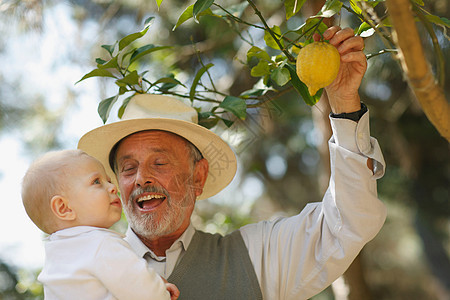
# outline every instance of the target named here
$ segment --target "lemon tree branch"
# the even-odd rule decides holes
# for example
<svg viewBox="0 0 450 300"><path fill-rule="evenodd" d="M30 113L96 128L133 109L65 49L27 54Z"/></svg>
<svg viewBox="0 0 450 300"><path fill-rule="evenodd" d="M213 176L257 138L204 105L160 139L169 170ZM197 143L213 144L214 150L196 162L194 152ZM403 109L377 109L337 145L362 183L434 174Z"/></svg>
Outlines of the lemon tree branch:
<svg viewBox="0 0 450 300"><path fill-rule="evenodd" d="M259 10L258 9L252 0L247 0L247 2L251 5L254 10L256 15L259 17L265 28L269 33L277 44L278 46L283 52L289 60L290 61L295 61L295 58L287 51L285 49L281 44L279 40L275 35L274 33L270 28Z"/></svg>

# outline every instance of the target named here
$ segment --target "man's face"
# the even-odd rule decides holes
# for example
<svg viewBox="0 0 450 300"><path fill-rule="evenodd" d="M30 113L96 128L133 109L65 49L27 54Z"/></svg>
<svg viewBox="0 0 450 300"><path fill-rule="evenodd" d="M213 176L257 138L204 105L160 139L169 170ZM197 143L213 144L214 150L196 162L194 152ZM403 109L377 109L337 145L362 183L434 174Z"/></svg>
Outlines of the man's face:
<svg viewBox="0 0 450 300"><path fill-rule="evenodd" d="M139 235L151 239L171 235L181 235L189 224L196 197L201 194L207 174L207 162L203 160L194 165L187 143L183 138L168 132L156 131L144 131L133 134L121 141L116 151L116 172L125 213L132 229ZM200 166L206 164L206 168Z"/></svg>

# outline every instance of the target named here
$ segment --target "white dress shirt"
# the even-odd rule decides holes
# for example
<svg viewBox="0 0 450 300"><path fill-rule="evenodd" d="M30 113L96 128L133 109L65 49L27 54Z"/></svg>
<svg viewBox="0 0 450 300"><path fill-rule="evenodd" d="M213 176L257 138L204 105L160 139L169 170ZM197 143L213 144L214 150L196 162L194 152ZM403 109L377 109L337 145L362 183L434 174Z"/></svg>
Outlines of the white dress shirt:
<svg viewBox="0 0 450 300"><path fill-rule="evenodd" d="M331 176L328 188L321 202L308 204L298 215L244 226L240 230L258 279L264 299L274 300L295 299L308 299L327 287L345 271L366 243L372 239L380 230L386 218L386 208L377 196L376 180L384 175L385 163L377 140L369 136L369 115L367 111L358 122L346 119L331 118L333 135L329 142L331 167ZM167 279L188 247L195 230L191 225L183 234L166 252L166 257L158 257L143 244L129 227L125 238L139 257L145 257L149 265ZM367 166L367 158L373 158L374 166L372 171Z"/></svg>
<svg viewBox="0 0 450 300"><path fill-rule="evenodd" d="M44 284L44 295L46 300L60 299L69 300L97 300L106 299L111 300L116 299L131 300L143 299L152 300L170 300L170 296L160 276L153 270L148 268L146 261L136 255L125 241L122 236L111 230L87 226L79 226L58 231L48 237L45 246L46 257L44 267L37 279Z"/></svg>

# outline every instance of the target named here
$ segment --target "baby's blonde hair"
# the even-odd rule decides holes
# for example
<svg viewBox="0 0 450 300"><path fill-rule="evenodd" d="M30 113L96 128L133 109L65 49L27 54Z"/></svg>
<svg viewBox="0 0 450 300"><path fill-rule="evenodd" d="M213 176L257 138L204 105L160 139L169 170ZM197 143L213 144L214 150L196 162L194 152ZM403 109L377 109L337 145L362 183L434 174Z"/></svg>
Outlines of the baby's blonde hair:
<svg viewBox="0 0 450 300"><path fill-rule="evenodd" d="M67 190L70 186L68 181L67 174L72 168L76 168L76 162L83 156L88 154L80 150L62 150L49 152L45 154L33 162L24 176L22 183L22 200L26 211L31 220L44 232L49 234L55 231L56 223L56 219L51 210L50 201L54 195L64 195Z"/></svg>

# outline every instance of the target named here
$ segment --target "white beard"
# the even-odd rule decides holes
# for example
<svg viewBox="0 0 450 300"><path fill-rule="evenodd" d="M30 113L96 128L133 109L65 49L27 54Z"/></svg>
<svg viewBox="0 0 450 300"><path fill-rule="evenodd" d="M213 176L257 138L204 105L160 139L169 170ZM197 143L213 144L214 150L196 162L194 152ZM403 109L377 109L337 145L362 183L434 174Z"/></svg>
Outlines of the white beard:
<svg viewBox="0 0 450 300"><path fill-rule="evenodd" d="M126 205L124 205L124 212L130 226L137 235L149 239L153 239L168 235L179 229L188 216L187 211L192 209L189 198L187 194L182 201L175 203L172 201L167 191L163 188L149 187L144 189L138 188L131 193L130 198ZM166 199L169 209L163 216L159 216L157 221L154 213L140 214L132 199L143 192L152 192L166 194Z"/></svg>

